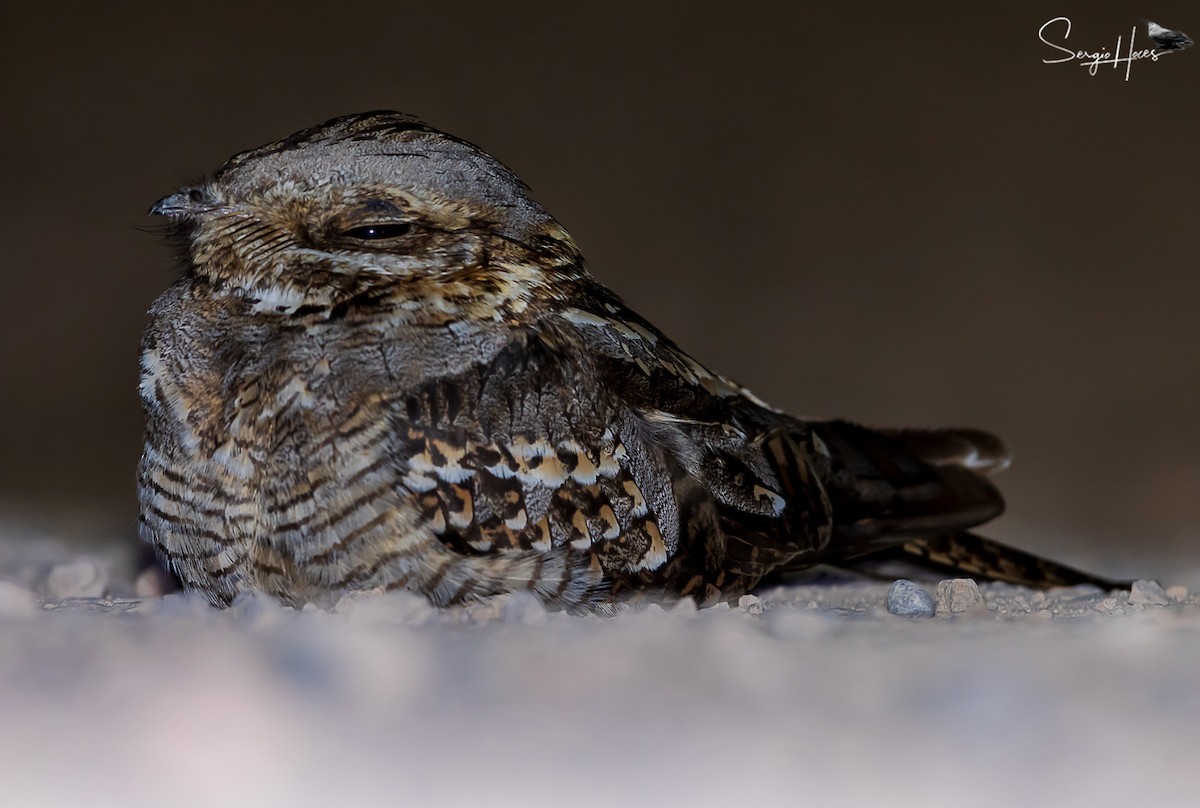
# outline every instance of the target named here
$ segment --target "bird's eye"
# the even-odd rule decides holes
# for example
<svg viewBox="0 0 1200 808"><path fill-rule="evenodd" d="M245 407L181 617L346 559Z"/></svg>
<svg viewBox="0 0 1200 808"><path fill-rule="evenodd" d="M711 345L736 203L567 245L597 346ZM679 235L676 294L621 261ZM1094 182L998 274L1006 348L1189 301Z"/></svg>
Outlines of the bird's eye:
<svg viewBox="0 0 1200 808"><path fill-rule="evenodd" d="M411 229L411 225L406 223L384 223L382 224L373 224L350 228L342 232L343 236L354 239L363 240L378 240L395 238L407 234Z"/></svg>

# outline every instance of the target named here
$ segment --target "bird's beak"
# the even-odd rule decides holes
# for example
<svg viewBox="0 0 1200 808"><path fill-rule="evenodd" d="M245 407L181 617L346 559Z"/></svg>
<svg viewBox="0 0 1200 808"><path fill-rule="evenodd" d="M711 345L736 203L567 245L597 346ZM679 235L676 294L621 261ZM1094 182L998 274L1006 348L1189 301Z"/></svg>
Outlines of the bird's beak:
<svg viewBox="0 0 1200 808"><path fill-rule="evenodd" d="M164 197L152 205L148 212L151 215L159 215L171 217L190 217L206 210L210 207L197 199L197 195L192 189L185 189L177 193Z"/></svg>

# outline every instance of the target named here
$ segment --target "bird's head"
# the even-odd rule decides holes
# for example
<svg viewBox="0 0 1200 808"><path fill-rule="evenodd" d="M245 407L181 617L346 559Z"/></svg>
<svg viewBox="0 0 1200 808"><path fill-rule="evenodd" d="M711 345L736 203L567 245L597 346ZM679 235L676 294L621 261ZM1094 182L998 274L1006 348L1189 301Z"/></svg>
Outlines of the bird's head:
<svg viewBox="0 0 1200 808"><path fill-rule="evenodd" d="M436 309L448 300L466 304L479 297L487 298L477 315L508 298L532 295L532 288L555 281L554 274L583 273L577 249L562 227L528 195L528 188L505 166L472 144L437 130L415 118L397 112L373 112L337 118L274 143L234 155L212 178L157 201L150 213L170 217L170 231L182 247L188 272L219 294L244 298L260 312L284 314L333 306L361 297L388 297L415 310L428 303Z"/></svg>

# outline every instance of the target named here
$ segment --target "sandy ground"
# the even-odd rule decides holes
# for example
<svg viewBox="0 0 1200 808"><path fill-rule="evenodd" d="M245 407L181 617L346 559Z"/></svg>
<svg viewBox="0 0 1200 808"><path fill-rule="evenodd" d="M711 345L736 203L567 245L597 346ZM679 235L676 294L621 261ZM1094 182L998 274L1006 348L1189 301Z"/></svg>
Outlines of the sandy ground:
<svg viewBox="0 0 1200 808"><path fill-rule="evenodd" d="M1196 743L1200 728L1200 601L1192 588L1144 586L1131 595L1079 588L1044 593L986 584L978 604L971 586L944 587L936 617L900 617L887 612L888 583L809 584L767 591L738 605L699 611L685 604L593 618L548 613L523 596L442 612L407 594L346 597L334 611L296 611L256 597L217 612L193 596L136 597L128 557L84 555L49 540L8 537L0 543L0 786L4 805L76 806L541 805L906 805L923 806L1200 804Z"/></svg>

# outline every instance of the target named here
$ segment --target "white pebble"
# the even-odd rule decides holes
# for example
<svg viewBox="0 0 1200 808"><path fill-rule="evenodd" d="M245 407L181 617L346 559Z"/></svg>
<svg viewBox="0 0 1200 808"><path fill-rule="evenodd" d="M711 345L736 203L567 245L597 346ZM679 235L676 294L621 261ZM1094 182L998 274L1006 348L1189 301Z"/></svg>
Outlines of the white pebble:
<svg viewBox="0 0 1200 808"><path fill-rule="evenodd" d="M465 615L470 622L478 624L495 622L504 618L504 607L510 598L510 594L501 594L492 596L480 601L469 603L464 607Z"/></svg>
<svg viewBox="0 0 1200 808"><path fill-rule="evenodd" d="M740 596L738 603L738 607L751 615L761 615L764 610L762 602L757 596L750 594Z"/></svg>
<svg viewBox="0 0 1200 808"><path fill-rule="evenodd" d="M1189 595L1189 591L1187 587L1182 585L1174 585L1166 589L1166 594L1172 601L1180 603L1187 602Z"/></svg>
<svg viewBox="0 0 1200 808"><path fill-rule="evenodd" d="M160 598L142 600L134 610L140 613L159 615L165 617L184 617L207 616L212 613L213 607L205 596L199 591L194 590L169 593Z"/></svg>
<svg viewBox="0 0 1200 808"><path fill-rule="evenodd" d="M1132 584L1129 597L1129 604L1163 606L1169 603L1167 594L1156 581L1148 580L1137 580Z"/></svg>
<svg viewBox="0 0 1200 808"><path fill-rule="evenodd" d="M30 617L41 611L40 606L32 593L16 584L5 581L0 581L0 619L18 619Z"/></svg>
<svg viewBox="0 0 1200 808"><path fill-rule="evenodd" d="M136 596L143 598L153 598L162 597L168 589L170 580L167 573L158 567L148 567L139 574L135 580L134 589Z"/></svg>
<svg viewBox="0 0 1200 808"><path fill-rule="evenodd" d="M672 615L686 618L695 617L699 611L699 606L693 598L688 597L684 597L674 604L670 610Z"/></svg>
<svg viewBox="0 0 1200 808"><path fill-rule="evenodd" d="M107 572L98 564L92 561L83 560L56 565L50 572L47 582L47 589L50 596L56 599L100 597L104 595L109 583Z"/></svg>
<svg viewBox="0 0 1200 808"><path fill-rule="evenodd" d="M887 610L892 614L909 617L932 617L935 612L935 605L933 600L925 589L908 579L899 579L894 582L889 589L887 596Z"/></svg>
<svg viewBox="0 0 1200 808"><path fill-rule="evenodd" d="M534 625L544 623L548 617L545 608L535 595L529 592L515 592L503 603L501 619L507 624Z"/></svg>
<svg viewBox="0 0 1200 808"><path fill-rule="evenodd" d="M973 611L985 612L986 608L982 594L974 580L970 579L947 579L939 582L937 586L937 613L963 613Z"/></svg>

